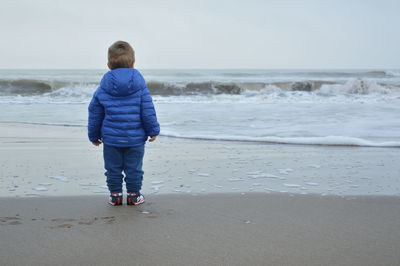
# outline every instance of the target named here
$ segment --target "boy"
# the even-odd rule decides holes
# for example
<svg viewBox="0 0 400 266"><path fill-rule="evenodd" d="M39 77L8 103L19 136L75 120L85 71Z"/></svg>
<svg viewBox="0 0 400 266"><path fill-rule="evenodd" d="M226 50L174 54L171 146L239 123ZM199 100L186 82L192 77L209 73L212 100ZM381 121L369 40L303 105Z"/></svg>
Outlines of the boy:
<svg viewBox="0 0 400 266"><path fill-rule="evenodd" d="M160 130L151 96L142 75L134 68L135 58L134 51L128 42L117 41L108 48L108 66L110 70L103 77L98 88L95 92L89 105L88 134L89 139L96 147L103 143L103 153L108 187L110 192L109 205L122 205L122 184L124 178L126 185L127 193L127 205L137 205L144 202L144 198L140 191L142 186L143 174L142 167L145 143L150 136L149 141L153 142L159 134Z"/></svg>

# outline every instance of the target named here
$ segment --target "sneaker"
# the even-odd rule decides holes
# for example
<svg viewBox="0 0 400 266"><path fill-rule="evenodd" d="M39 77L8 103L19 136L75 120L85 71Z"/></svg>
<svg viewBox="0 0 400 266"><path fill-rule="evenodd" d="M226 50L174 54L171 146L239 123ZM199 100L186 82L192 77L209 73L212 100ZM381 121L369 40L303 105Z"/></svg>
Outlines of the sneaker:
<svg viewBox="0 0 400 266"><path fill-rule="evenodd" d="M122 202L123 198L122 193L111 193L110 197L109 198L109 202L107 202L111 205L115 206L122 205Z"/></svg>
<svg viewBox="0 0 400 266"><path fill-rule="evenodd" d="M138 193L128 193L127 198L127 205L138 205L143 203L144 201L144 196L142 194Z"/></svg>

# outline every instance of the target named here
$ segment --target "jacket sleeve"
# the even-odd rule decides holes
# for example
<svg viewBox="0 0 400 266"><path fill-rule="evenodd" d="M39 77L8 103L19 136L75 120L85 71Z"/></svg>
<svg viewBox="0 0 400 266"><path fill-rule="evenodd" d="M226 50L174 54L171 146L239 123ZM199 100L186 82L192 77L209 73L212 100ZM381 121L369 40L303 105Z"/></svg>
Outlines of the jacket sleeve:
<svg viewBox="0 0 400 266"><path fill-rule="evenodd" d="M156 113L152 99L152 98L148 89L146 85L145 84L142 90L141 101L141 118L143 126L148 137L149 136L155 136L159 135L160 131L160 127L158 122L157 119Z"/></svg>
<svg viewBox="0 0 400 266"><path fill-rule="evenodd" d="M90 141L93 142L97 141L102 138L101 137L101 129L104 117L104 108L99 101L97 97L97 91L96 91L89 105L88 110L88 136Z"/></svg>

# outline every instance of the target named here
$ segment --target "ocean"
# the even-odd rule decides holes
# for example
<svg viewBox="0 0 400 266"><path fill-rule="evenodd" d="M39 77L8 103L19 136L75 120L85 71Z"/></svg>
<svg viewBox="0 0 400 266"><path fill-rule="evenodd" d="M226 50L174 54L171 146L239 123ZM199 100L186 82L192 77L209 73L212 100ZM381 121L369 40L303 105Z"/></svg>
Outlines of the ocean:
<svg viewBox="0 0 400 266"><path fill-rule="evenodd" d="M270 143L316 145L400 147L400 70L233 70L229 69L209 70L139 70L146 80L152 94L161 127L161 135L180 138ZM0 123L26 123L30 124L87 127L87 106L102 77L107 70L4 70L0 71Z"/></svg>

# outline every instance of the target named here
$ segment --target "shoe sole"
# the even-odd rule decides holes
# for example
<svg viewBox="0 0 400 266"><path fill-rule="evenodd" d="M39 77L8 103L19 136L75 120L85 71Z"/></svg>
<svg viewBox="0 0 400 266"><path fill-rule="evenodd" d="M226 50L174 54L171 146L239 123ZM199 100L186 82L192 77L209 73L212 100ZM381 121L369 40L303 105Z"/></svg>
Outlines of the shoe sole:
<svg viewBox="0 0 400 266"><path fill-rule="evenodd" d="M109 205L114 206L121 206L124 204L115 204L108 202Z"/></svg>

